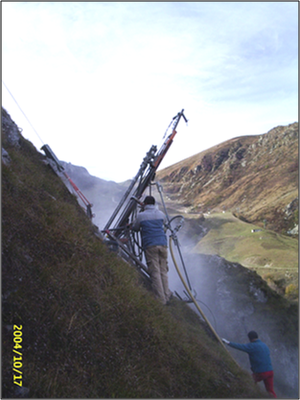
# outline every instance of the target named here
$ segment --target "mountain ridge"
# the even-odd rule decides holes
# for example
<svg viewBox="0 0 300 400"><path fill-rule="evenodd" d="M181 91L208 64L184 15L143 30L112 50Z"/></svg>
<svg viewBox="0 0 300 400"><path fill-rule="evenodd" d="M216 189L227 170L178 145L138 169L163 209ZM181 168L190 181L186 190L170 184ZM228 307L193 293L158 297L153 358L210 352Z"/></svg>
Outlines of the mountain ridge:
<svg viewBox="0 0 300 400"><path fill-rule="evenodd" d="M247 220L260 226L267 222L269 228L282 233L294 229L298 222L298 122L285 126L280 126L272 129L264 135L254 136L240 136L224 142L157 172L157 179L163 183L165 193L180 204L187 206L195 212L202 213L215 210L225 210L230 211Z"/></svg>

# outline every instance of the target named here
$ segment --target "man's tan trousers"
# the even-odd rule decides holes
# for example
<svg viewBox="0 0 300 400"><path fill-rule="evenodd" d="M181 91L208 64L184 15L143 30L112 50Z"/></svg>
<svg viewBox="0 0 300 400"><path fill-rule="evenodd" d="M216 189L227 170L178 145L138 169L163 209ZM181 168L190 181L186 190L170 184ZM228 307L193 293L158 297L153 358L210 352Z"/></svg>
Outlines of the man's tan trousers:
<svg viewBox="0 0 300 400"><path fill-rule="evenodd" d="M168 276L167 274L169 269L167 260L168 254L167 246L152 246L145 249L145 255L149 273L152 281L152 287L156 295L159 297L163 304L166 304L170 298L171 294L168 283Z"/></svg>

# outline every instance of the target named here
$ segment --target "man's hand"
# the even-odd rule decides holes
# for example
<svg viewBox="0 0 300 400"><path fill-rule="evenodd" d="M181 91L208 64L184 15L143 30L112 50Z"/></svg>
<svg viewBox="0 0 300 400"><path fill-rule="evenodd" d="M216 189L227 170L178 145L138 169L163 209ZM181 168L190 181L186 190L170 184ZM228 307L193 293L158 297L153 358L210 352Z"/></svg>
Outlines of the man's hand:
<svg viewBox="0 0 300 400"><path fill-rule="evenodd" d="M225 340L227 339L222 338L222 341L228 345L230 342L231 341Z"/></svg>

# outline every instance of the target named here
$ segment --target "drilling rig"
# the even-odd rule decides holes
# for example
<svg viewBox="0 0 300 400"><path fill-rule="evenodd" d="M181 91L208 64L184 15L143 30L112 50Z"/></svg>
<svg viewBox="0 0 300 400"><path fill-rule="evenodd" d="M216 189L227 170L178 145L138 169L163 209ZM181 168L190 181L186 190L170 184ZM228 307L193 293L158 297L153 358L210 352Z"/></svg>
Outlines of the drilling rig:
<svg viewBox="0 0 300 400"><path fill-rule="evenodd" d="M148 188L151 196L151 186L155 184L160 194L167 220L166 227L170 231L169 242L170 252L177 272L186 290L184 292L187 297L185 300L180 297L176 291L175 293L179 299L194 304L201 317L205 320L210 330L224 349L230 354L219 336L201 309L196 298L197 294L192 289L180 248L179 242L176 234L183 224L184 218L179 215L170 219L163 199L161 186L158 182L154 182L155 174L160 164L170 147L177 132L176 129L182 117L187 124L187 120L182 109L172 120L165 134L164 139L171 128L171 133L168 135L160 149L157 152L157 147L152 145L144 158L136 175L101 233L106 235L108 245L116 249L122 258L134 265L142 274L147 282L151 284L150 275L148 274L147 267L143 261L143 249L139 237L139 233L133 231L130 227L139 212L143 211L143 195ZM177 263L172 243L174 243L186 277L184 278Z"/></svg>
<svg viewBox="0 0 300 400"><path fill-rule="evenodd" d="M121 256L136 266L139 271L148 278L147 268L143 261L143 251L138 232L133 232L129 227L143 207L142 200L145 192L148 188L151 195L151 187L154 183L155 175L158 168L170 147L177 132L176 129L182 117L186 123L188 122L184 114L184 109L172 119L163 139L166 138L158 151L157 146L152 145L150 149L146 154L135 177L134 177L124 195L102 231L107 237L107 243L112 247L117 248Z"/></svg>

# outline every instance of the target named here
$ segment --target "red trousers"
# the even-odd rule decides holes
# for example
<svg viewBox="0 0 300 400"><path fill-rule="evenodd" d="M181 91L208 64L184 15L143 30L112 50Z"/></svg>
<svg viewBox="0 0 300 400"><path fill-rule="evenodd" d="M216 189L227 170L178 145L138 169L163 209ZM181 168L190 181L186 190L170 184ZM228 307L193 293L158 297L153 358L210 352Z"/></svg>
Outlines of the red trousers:
<svg viewBox="0 0 300 400"><path fill-rule="evenodd" d="M267 391L272 397L277 398L275 391L274 393L273 383L273 379L274 375L273 371L266 371L268 372L257 373L253 373L252 375L255 382L255 383L259 382L263 380L265 387Z"/></svg>

